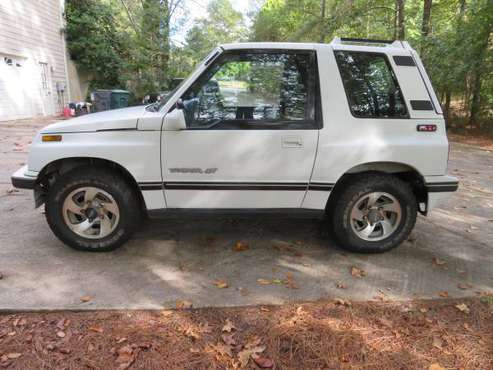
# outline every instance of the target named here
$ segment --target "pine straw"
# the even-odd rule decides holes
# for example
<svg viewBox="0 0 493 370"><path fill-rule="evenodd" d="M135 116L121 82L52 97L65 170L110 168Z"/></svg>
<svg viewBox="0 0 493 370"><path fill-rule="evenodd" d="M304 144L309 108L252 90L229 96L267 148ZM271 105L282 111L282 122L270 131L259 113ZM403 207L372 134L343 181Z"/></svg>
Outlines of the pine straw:
<svg viewBox="0 0 493 370"><path fill-rule="evenodd" d="M82 369L86 368L107 369L121 368L142 369L221 369L240 367L237 354L247 344L259 339L260 345L267 347L261 355L272 360L276 369L360 368L365 369L427 369L431 363L438 363L445 368L493 369L493 296L458 300L440 300L399 303L354 303L350 306L330 301L325 301L269 307L221 308L157 311L122 311L26 313L0 315L0 366L15 369ZM220 351L222 330L227 318L237 327L232 331L236 345L232 345L232 357ZM130 361L119 363L118 352L125 346L131 352ZM454 307L459 303L465 303L471 311L467 314ZM6 359L6 354L21 353L20 358ZM251 359L247 366L251 368L259 368ZM62 339L57 334L60 330L66 334Z"/></svg>

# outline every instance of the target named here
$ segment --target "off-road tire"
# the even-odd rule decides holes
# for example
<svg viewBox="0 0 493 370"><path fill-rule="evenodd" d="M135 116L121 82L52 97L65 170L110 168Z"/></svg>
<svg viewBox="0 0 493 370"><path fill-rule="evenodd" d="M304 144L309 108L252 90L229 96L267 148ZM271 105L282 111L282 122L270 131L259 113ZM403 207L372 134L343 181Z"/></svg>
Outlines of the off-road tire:
<svg viewBox="0 0 493 370"><path fill-rule="evenodd" d="M329 221L335 238L340 247L353 252L368 253L380 253L391 250L399 245L408 238L415 224L417 216L417 202L412 189L409 184L392 175L367 174L350 183L347 188L340 192L338 198L332 203L334 208L330 210L331 219ZM370 241L360 238L353 230L350 224L350 215L353 205L364 195L373 192L385 192L395 197L400 203L402 211L401 219L399 224L394 232L386 238L379 241Z"/></svg>
<svg viewBox="0 0 493 370"><path fill-rule="evenodd" d="M112 251L119 247L130 238L133 232L140 222L142 214L139 198L126 179L117 173L105 168L94 168L85 166L76 168L67 173L60 176L50 188L45 205L45 213L48 224L56 236L66 245L79 251L103 252ZM76 234L65 224L62 211L63 203L68 194L78 188L92 185L110 193L118 205L120 214L118 225L109 235L100 239L89 239Z"/></svg>

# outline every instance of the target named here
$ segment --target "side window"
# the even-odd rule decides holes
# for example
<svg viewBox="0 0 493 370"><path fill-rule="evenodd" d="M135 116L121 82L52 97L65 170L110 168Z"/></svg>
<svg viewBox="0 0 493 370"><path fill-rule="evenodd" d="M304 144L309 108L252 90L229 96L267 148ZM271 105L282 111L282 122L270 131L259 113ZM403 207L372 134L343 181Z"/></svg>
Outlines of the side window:
<svg viewBox="0 0 493 370"><path fill-rule="evenodd" d="M182 97L187 127L194 129L308 129L318 128L315 113L315 98L318 93L318 79L315 54L309 51L293 52L256 52L238 51L223 54L189 89Z"/></svg>
<svg viewBox="0 0 493 370"><path fill-rule="evenodd" d="M336 51L335 55L346 93L351 111L355 117L368 118L409 118L408 113L404 99L396 78L385 55L381 54L349 51Z"/></svg>

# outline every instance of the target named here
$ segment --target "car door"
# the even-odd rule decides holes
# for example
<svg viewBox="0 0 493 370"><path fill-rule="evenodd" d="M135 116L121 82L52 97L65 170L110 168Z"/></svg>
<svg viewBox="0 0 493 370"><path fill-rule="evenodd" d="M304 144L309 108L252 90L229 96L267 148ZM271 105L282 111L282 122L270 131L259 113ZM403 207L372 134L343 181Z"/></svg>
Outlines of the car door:
<svg viewBox="0 0 493 370"><path fill-rule="evenodd" d="M166 202L168 208L299 208L304 198L313 167L321 122L317 65L315 52L311 50L234 50L224 52L202 73L181 97L175 109L183 109L187 128L180 131L164 131L162 137L162 162Z"/></svg>

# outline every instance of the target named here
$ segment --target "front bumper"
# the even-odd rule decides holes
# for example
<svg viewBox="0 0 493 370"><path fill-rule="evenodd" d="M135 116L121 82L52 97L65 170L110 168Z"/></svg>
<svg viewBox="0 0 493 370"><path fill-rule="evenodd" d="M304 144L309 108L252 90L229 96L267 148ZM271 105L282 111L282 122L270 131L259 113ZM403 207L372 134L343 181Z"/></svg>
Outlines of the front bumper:
<svg viewBox="0 0 493 370"><path fill-rule="evenodd" d="M29 171L27 164L16 171L11 177L11 181L13 186L17 188L26 189L34 189L36 184L37 176L37 172Z"/></svg>

